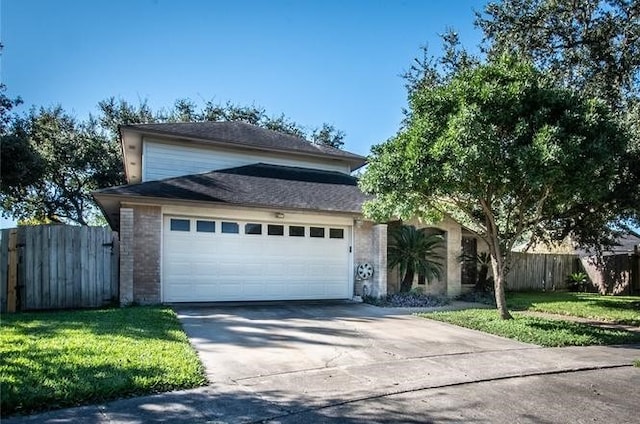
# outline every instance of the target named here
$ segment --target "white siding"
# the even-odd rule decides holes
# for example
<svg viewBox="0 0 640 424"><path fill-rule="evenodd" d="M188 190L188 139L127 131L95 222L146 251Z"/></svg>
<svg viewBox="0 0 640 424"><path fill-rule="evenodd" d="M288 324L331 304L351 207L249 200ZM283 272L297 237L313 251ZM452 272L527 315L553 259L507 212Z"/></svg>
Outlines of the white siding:
<svg viewBox="0 0 640 424"><path fill-rule="evenodd" d="M289 156L261 153L239 152L213 147L186 146L166 143L145 139L143 143L143 163L142 182L193 174L201 173L228 168L260 163L288 166L293 166L349 173L349 167L345 163L319 160L298 159L294 156Z"/></svg>

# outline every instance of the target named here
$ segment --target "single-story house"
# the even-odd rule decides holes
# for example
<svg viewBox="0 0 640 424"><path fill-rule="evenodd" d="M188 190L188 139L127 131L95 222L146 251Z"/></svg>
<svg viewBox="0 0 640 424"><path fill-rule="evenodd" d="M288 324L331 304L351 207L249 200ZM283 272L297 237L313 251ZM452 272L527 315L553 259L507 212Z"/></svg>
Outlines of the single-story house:
<svg viewBox="0 0 640 424"><path fill-rule="evenodd" d="M122 304L132 303L236 301L318 299L348 299L364 291L379 297L395 287L397 275L387 269L387 224L377 224L363 217L361 207L368 197L358 189L356 178L350 174L365 165L366 158L350 152L312 143L303 139L240 122L200 122L123 125L120 129L121 141L127 185L99 190L93 194L111 226L120 235L120 300ZM451 219L437 226L446 236L446 273L442 280L431 285L427 291L454 296L462 291L460 257L462 247L472 235Z"/></svg>

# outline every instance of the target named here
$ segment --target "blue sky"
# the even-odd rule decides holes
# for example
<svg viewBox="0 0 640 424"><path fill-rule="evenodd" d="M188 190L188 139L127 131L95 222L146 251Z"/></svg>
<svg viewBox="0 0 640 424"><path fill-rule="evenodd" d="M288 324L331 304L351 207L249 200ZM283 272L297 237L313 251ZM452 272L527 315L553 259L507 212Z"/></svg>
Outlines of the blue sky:
<svg viewBox="0 0 640 424"><path fill-rule="evenodd" d="M480 40L480 33L473 28L473 10L482 10L484 0L429 1L320 0L312 1L258 1L76 0L2 0L1 35L5 48L2 59L2 79L11 95L20 95L27 105L61 105L81 118L96 110L96 104L111 95L134 102L145 98L155 108L171 105L176 98L187 97L195 101L210 100L260 105L273 115L284 114L302 125L313 127L327 121L346 133L345 149L367 155L372 144L379 143L396 133L405 101L403 81L399 76L417 54L421 45L428 44L436 54L441 46L437 35L449 27L456 28L466 45L473 46Z"/></svg>
<svg viewBox="0 0 640 424"><path fill-rule="evenodd" d="M459 32L462 42L469 47L477 45L482 34L473 28L474 10L482 10L485 0L404 0L400 1L330 0L302 1L278 0L251 1L141 0L0 0L1 37L4 48L1 60L1 76L10 96L21 96L25 103L23 107L60 105L81 119L95 112L99 101L114 95L135 103L146 99L154 109L170 106L176 98L189 98L197 102L211 100L264 107L271 116L283 114L309 129L327 122L346 133L344 148L366 156L372 145L382 142L397 132L406 100L403 81L399 76L419 53L420 46L428 45L435 55L440 51L439 35L450 27ZM13 222L1 219L0 227L11 226Z"/></svg>

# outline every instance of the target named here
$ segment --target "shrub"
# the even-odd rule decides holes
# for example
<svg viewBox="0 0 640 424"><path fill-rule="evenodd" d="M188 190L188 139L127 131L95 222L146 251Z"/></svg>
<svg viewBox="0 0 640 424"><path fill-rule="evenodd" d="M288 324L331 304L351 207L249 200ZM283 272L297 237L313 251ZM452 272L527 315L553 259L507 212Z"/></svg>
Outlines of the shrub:
<svg viewBox="0 0 640 424"><path fill-rule="evenodd" d="M475 290L470 292L463 294L457 297L457 300L468 302L485 304L495 306L495 297L493 292L487 291L477 291Z"/></svg>
<svg viewBox="0 0 640 424"><path fill-rule="evenodd" d="M587 284L588 280L588 276L582 272L574 272L576 273L569 274L566 280L568 289L574 292L582 292L586 291Z"/></svg>
<svg viewBox="0 0 640 424"><path fill-rule="evenodd" d="M380 298L368 296L362 300L367 303L383 307L434 307L443 306L449 304L449 299L443 296L438 296L426 294L422 294L419 290L413 290L406 293L396 293L381 297Z"/></svg>

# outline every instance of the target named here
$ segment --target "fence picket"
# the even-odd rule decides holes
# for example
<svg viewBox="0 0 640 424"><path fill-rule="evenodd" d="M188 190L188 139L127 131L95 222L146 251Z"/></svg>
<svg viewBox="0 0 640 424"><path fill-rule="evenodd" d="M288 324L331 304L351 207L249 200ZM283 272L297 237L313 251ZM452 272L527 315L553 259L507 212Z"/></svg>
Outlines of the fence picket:
<svg viewBox="0 0 640 424"><path fill-rule="evenodd" d="M17 262L13 267L17 282L17 310L58 309L84 307L98 307L103 306L118 298L118 261L117 234L107 228L54 225L45 226L28 226L0 231L0 306L0 310L7 311L7 281L9 270L9 231L17 232ZM114 243L115 249L110 249L109 243Z"/></svg>
<svg viewBox="0 0 640 424"><path fill-rule="evenodd" d="M7 312L7 297L8 283L7 285L8 277L8 248L9 230L0 230L0 312Z"/></svg>
<svg viewBox="0 0 640 424"><path fill-rule="evenodd" d="M513 253L513 263L510 272L507 276L507 289L513 291L538 290L562 290L567 288L566 281L566 277L571 273L579 270L578 258L574 255L564 254L542 254L520 253Z"/></svg>

